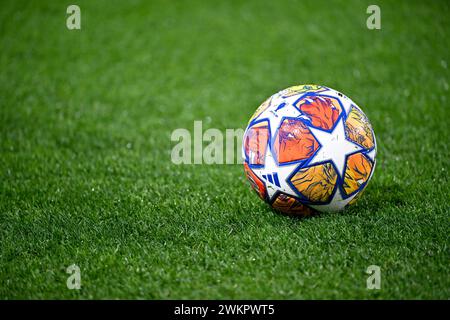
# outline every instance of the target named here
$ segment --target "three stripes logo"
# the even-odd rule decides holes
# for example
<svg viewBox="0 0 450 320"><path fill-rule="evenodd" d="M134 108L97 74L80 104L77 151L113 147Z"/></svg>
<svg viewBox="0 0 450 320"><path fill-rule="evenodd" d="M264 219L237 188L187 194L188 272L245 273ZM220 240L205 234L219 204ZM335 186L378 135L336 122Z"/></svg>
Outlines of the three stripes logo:
<svg viewBox="0 0 450 320"><path fill-rule="evenodd" d="M270 174L262 175L262 178L272 184L274 184L278 187L280 187L279 178L278 180L278 175L277 173L274 173Z"/></svg>

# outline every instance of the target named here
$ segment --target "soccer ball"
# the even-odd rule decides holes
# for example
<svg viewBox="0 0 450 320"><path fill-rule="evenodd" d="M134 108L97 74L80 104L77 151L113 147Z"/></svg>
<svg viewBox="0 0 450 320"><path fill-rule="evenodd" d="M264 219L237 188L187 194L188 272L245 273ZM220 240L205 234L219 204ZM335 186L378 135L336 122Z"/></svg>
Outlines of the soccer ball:
<svg viewBox="0 0 450 320"><path fill-rule="evenodd" d="M317 211L324 212L336 212L355 202L369 182L375 168L376 142L372 127L363 111L350 99L341 93L324 86L314 85L300 85L287 88L273 95L263 102L250 119L243 138L243 152L245 175L260 198L279 211L293 215L308 216Z"/></svg>

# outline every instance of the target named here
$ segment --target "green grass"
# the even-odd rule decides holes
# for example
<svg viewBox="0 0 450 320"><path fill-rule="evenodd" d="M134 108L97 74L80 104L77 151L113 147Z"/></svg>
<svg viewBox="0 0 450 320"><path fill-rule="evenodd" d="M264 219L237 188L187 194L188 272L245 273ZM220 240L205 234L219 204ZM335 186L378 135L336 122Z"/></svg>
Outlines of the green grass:
<svg viewBox="0 0 450 320"><path fill-rule="evenodd" d="M372 1L229 1L116 1L75 1L81 6L82 30L69 32L65 25L67 1L1 1L0 19L0 298L146 298L269 298L273 299L346 298L378 299L431 298L446 299L450 298L449 257L449 92L450 3L443 1L378 1L382 15L382 30L368 31L366 8ZM326 214L310 219L293 219L273 212L250 191L241 166L172 165L170 133L177 128L193 128L193 120L203 120L210 128L243 128L260 102L281 88L304 83L322 84L344 92L361 106L373 124L378 143L378 164L372 180L363 197L354 206L339 214ZM366 268L371 264L382 267L382 290L366 290ZM81 267L82 290L67 290L65 268L74 263Z"/></svg>

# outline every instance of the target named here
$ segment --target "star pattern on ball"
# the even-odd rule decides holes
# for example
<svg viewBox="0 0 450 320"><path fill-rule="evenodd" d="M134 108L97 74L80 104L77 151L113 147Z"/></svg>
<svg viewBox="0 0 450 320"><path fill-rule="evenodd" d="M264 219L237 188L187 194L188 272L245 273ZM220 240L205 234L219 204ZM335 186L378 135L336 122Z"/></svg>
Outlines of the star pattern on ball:
<svg viewBox="0 0 450 320"><path fill-rule="evenodd" d="M345 165L347 156L364 149L355 143L350 141L346 138L344 122L342 116L331 132L319 129L309 126L310 130L320 145L320 147L308 164L308 166L319 163L329 162L333 163L339 176L343 178L345 169Z"/></svg>
<svg viewBox="0 0 450 320"><path fill-rule="evenodd" d="M299 94L285 99L280 99L280 97L272 99L268 108L259 115L254 120L266 119L270 119L269 124L272 137L275 135L276 131L280 126L282 121L286 118L302 118L303 116L301 112L297 108L293 107L294 102L299 99Z"/></svg>

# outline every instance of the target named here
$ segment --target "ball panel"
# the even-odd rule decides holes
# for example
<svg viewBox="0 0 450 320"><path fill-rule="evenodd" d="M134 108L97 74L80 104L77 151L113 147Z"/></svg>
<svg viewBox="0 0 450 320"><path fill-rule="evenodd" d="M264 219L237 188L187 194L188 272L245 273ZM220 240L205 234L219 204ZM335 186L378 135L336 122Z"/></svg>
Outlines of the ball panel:
<svg viewBox="0 0 450 320"><path fill-rule="evenodd" d="M280 96L284 98L285 98L308 92L321 92L327 90L327 88L319 85L296 85L298 86L293 86L283 90L280 92Z"/></svg>
<svg viewBox="0 0 450 320"><path fill-rule="evenodd" d="M354 106L353 106L346 120L346 133L348 138L354 142L364 147L369 149L373 148L375 143L372 128L365 114L360 110Z"/></svg>
<svg viewBox="0 0 450 320"><path fill-rule="evenodd" d="M263 121L254 125L246 131L244 138L244 148L245 156L248 161L249 165L264 165L265 161L265 157L269 140L269 132L268 121Z"/></svg>
<svg viewBox="0 0 450 320"><path fill-rule="evenodd" d="M288 195L280 193L277 197L273 203L272 202L272 207L277 210L284 213L299 216L309 216L314 215L315 211L294 198Z"/></svg>
<svg viewBox="0 0 450 320"><path fill-rule="evenodd" d="M294 186L309 202L318 203L325 203L329 201L335 187L337 179L337 174L332 164L330 163L327 163L301 169L291 178L291 181Z"/></svg>
<svg viewBox="0 0 450 320"><path fill-rule="evenodd" d="M244 163L244 168L246 176L251 185L251 186L261 199L265 200L267 194L264 182L256 176L253 172L249 167L247 163Z"/></svg>
<svg viewBox="0 0 450 320"><path fill-rule="evenodd" d="M302 121L293 119L285 119L276 134L274 142L274 152L280 164L307 159L316 151L319 145L317 141L307 127Z"/></svg>
<svg viewBox="0 0 450 320"><path fill-rule="evenodd" d="M358 153L352 155L348 157L343 186L346 194L349 195L355 192L361 188L368 180L370 176L372 169L372 164L362 153Z"/></svg>
<svg viewBox="0 0 450 320"><path fill-rule="evenodd" d="M325 130L329 130L333 128L339 116L342 111L339 101L336 99L324 96L316 95L318 96L308 96L296 103L296 107L305 115L310 119L311 124L315 127L320 128Z"/></svg>

